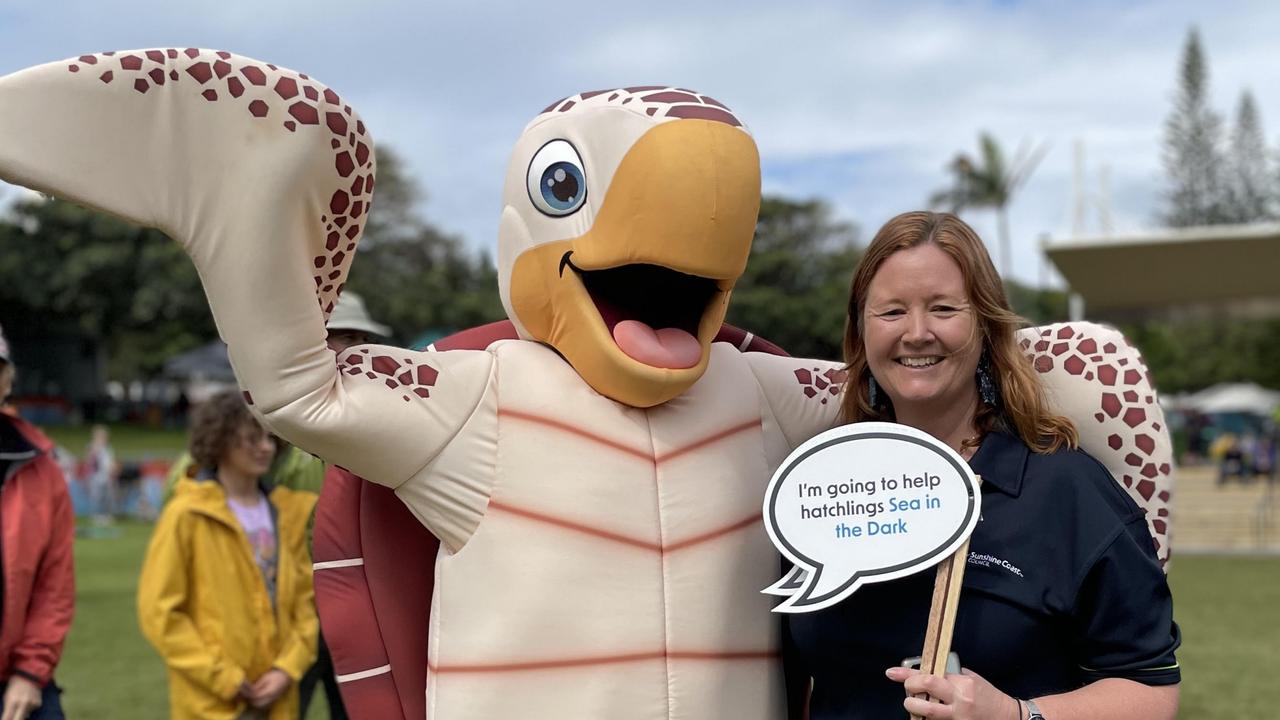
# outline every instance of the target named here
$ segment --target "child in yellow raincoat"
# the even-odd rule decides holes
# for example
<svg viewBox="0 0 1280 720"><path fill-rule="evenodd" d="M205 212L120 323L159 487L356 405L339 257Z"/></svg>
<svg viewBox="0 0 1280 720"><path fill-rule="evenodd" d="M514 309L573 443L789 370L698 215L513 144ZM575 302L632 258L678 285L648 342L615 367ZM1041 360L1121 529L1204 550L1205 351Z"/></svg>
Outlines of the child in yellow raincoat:
<svg viewBox="0 0 1280 720"><path fill-rule="evenodd" d="M168 665L171 718L283 720L297 718L297 680L315 659L318 628L309 558L305 545L306 524L316 495L260 483L276 452L274 439L254 420L237 391L214 396L196 411L189 447L200 469L197 478L182 480L157 523L143 564L137 607L141 629Z"/></svg>

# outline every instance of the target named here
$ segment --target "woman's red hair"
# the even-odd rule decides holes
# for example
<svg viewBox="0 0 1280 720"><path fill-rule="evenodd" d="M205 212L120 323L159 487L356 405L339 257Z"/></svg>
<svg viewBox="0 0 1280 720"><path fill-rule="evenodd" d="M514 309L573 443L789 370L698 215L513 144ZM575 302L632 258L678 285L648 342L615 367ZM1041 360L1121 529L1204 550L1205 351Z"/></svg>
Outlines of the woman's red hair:
<svg viewBox="0 0 1280 720"><path fill-rule="evenodd" d="M852 278L843 347L848 376L842 400L841 418L844 423L872 420L895 421L892 403L886 398L875 407L870 406L868 391L870 377L863 338L863 315L871 281L887 258L899 251L933 243L955 261L961 270L976 328L1000 395L996 406L981 403L974 423L980 434L965 445L977 445L981 436L1003 424L1036 452L1045 453L1078 446L1078 433L1070 420L1050 412L1042 384L1030 362L1018 346L1016 331L1027 323L1010 309L1002 282L981 239L969 225L953 214L916 211L901 214L888 221L879 231L864 254Z"/></svg>

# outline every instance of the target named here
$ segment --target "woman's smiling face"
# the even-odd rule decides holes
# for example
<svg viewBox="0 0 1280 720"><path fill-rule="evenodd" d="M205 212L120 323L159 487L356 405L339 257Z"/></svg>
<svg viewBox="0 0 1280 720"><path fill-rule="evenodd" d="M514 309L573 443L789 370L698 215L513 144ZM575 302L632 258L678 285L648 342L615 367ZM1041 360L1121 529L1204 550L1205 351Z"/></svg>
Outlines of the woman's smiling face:
<svg viewBox="0 0 1280 720"><path fill-rule="evenodd" d="M877 383L893 402L895 415L917 417L923 412L977 402L975 374L982 347L960 266L936 244L927 243L896 252L884 260L869 284L863 318L863 339L868 366Z"/></svg>

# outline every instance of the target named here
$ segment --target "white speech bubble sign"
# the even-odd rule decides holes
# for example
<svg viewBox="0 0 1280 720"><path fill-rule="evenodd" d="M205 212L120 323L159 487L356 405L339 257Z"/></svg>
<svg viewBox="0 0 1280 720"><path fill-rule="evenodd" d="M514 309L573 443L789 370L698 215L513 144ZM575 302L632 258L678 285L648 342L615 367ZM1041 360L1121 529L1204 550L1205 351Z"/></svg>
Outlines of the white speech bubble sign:
<svg viewBox="0 0 1280 720"><path fill-rule="evenodd" d="M775 472L767 488L763 507L766 529L775 546L797 567L763 593L787 597L774 612L798 613L815 611L837 604L866 583L885 582L927 569L954 553L975 528L979 518L981 499L977 479L963 458L950 447L923 431L895 423L866 422L843 426L823 433L797 447Z"/></svg>

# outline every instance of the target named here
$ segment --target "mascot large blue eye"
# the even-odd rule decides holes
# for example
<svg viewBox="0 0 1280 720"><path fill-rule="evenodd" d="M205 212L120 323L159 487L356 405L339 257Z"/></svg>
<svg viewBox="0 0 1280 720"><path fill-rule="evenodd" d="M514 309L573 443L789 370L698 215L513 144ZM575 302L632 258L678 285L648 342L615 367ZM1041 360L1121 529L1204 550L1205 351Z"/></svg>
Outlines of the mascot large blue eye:
<svg viewBox="0 0 1280 720"><path fill-rule="evenodd" d="M534 205L545 214L557 217L567 216L579 210L584 203L587 192L587 184L582 162L575 148L567 141L558 139L548 142L536 152L529 165L527 176L527 184L529 196Z"/></svg>

